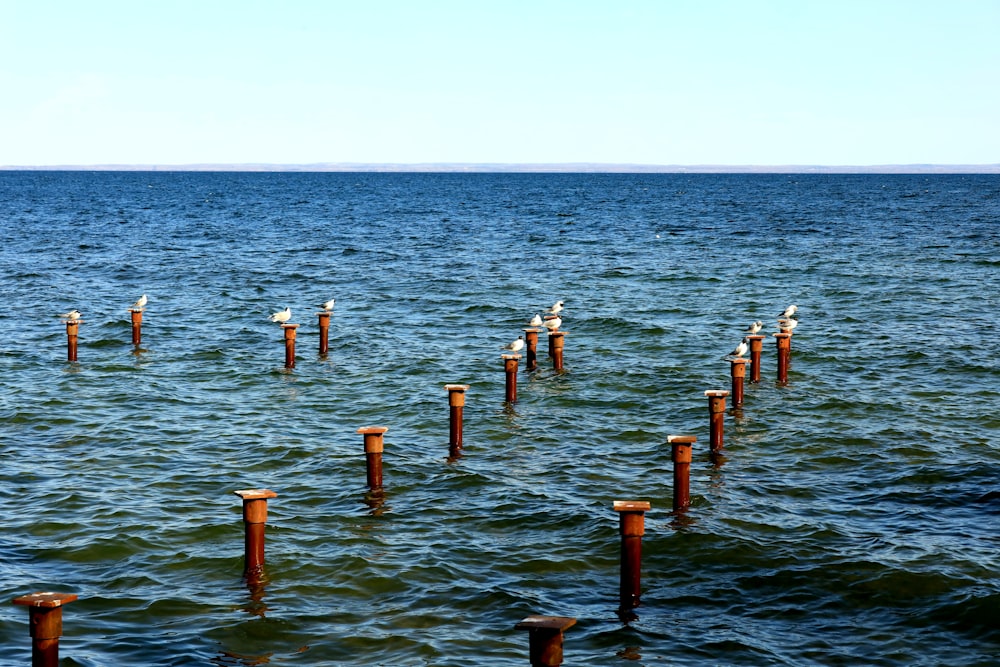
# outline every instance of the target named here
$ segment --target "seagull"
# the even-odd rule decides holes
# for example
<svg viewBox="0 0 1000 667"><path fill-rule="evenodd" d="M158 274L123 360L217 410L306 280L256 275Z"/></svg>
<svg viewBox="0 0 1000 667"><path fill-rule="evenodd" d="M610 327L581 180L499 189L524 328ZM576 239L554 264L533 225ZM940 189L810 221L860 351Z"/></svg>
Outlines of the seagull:
<svg viewBox="0 0 1000 667"><path fill-rule="evenodd" d="M789 318L797 312L798 308L796 305L791 305L782 312L778 317L785 318Z"/></svg>
<svg viewBox="0 0 1000 667"><path fill-rule="evenodd" d="M797 325L798 321L794 319L785 319L779 321L778 326L781 331L787 333L791 332Z"/></svg>
<svg viewBox="0 0 1000 667"><path fill-rule="evenodd" d="M284 323L288 321L291 317L291 311L289 307L287 307L282 311L276 312L269 316L270 321L278 323Z"/></svg>
<svg viewBox="0 0 1000 667"><path fill-rule="evenodd" d="M540 315L536 313L533 318L529 321L528 325L531 327L538 327L542 326L542 319Z"/></svg>
<svg viewBox="0 0 1000 667"><path fill-rule="evenodd" d="M506 345L500 348L514 353L519 352L523 348L525 343L523 336L519 336L517 339Z"/></svg>
<svg viewBox="0 0 1000 667"><path fill-rule="evenodd" d="M745 332L749 334L755 334L760 331L763 326L763 321L759 320L751 323L747 328Z"/></svg>
<svg viewBox="0 0 1000 667"><path fill-rule="evenodd" d="M319 306L317 306L321 308L325 311L329 312L333 310L335 303L335 299L331 299L327 301Z"/></svg>
<svg viewBox="0 0 1000 667"><path fill-rule="evenodd" d="M61 315L58 317L68 320L77 320L82 317L82 313L75 309Z"/></svg>
<svg viewBox="0 0 1000 667"><path fill-rule="evenodd" d="M556 315L560 313L564 306L564 301L559 299L552 307L548 312L549 314Z"/></svg>
<svg viewBox="0 0 1000 667"><path fill-rule="evenodd" d="M744 356L747 352L749 348L748 340L745 336L737 346L727 357L731 357L740 358Z"/></svg>
<svg viewBox="0 0 1000 667"><path fill-rule="evenodd" d="M147 295L143 294L131 307L132 310L142 310L148 301Z"/></svg>
<svg viewBox="0 0 1000 667"><path fill-rule="evenodd" d="M562 322L560 317L556 316L556 317L549 318L544 321L543 325L550 333L556 331L561 326Z"/></svg>

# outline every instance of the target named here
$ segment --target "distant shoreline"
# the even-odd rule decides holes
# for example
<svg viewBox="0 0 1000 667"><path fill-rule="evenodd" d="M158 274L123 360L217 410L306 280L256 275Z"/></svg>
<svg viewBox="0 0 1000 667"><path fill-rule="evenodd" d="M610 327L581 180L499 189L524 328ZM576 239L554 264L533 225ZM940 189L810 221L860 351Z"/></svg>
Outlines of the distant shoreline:
<svg viewBox="0 0 1000 667"><path fill-rule="evenodd" d="M662 165L583 163L508 164L504 163L333 163L287 164L252 163L231 164L195 163L191 164L107 164L85 165L20 165L0 166L0 171L112 171L135 172L321 172L416 173L626 173L645 174L662 173L677 174L686 173L699 174L849 174L1000 174L1000 163L971 165L943 164L861 165Z"/></svg>

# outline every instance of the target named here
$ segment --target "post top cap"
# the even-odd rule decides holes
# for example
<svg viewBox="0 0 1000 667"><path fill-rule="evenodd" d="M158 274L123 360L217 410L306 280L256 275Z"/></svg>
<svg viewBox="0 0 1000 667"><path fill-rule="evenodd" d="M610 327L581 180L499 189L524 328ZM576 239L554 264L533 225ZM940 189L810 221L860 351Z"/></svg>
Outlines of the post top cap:
<svg viewBox="0 0 1000 667"><path fill-rule="evenodd" d="M277 497L277 493L268 489L247 489L245 490L239 490L232 492L236 495L239 496L245 500L256 499L264 499Z"/></svg>
<svg viewBox="0 0 1000 667"><path fill-rule="evenodd" d="M571 617L549 616L542 616L534 615L526 618L515 625L515 629L525 630L540 629L565 630L576 624L576 619Z"/></svg>
<svg viewBox="0 0 1000 667"><path fill-rule="evenodd" d="M766 336L762 334L754 334L750 335L747 335L746 338L750 340L762 340L766 338Z"/></svg>
<svg viewBox="0 0 1000 667"><path fill-rule="evenodd" d="M321 316L329 316L331 315L333 311L329 311L323 310L325 311L318 311L317 310L316 315Z"/></svg>
<svg viewBox="0 0 1000 667"><path fill-rule="evenodd" d="M725 390L707 390L703 393L708 397L725 397L729 395L731 391Z"/></svg>
<svg viewBox="0 0 1000 667"><path fill-rule="evenodd" d="M562 329L558 329L553 331L549 331L548 335L553 336L560 336L565 335L569 333L567 330Z"/></svg>
<svg viewBox="0 0 1000 667"><path fill-rule="evenodd" d="M646 501L614 501L613 506L614 511L623 512L642 511L646 511L650 510L651 506L650 502Z"/></svg>
<svg viewBox="0 0 1000 667"><path fill-rule="evenodd" d="M668 443L673 444L692 444L697 441L696 436L688 435L668 435L667 438Z"/></svg>
<svg viewBox="0 0 1000 667"><path fill-rule="evenodd" d="M544 330L542 328L534 327L523 328L522 330L527 333L540 333Z"/></svg>
<svg viewBox="0 0 1000 667"><path fill-rule="evenodd" d="M730 360L731 364L746 364L751 363L750 359L742 357L735 357Z"/></svg>
<svg viewBox="0 0 1000 667"><path fill-rule="evenodd" d="M380 426L366 426L360 428L355 431L359 434L363 434L367 435L374 434L382 434L388 431L390 429L388 427Z"/></svg>
<svg viewBox="0 0 1000 667"><path fill-rule="evenodd" d="M520 354L515 354L503 353L505 354L501 354L501 358L505 360L518 359L522 358Z"/></svg>
<svg viewBox="0 0 1000 667"><path fill-rule="evenodd" d="M470 385L456 384L448 384L443 386L446 391L465 391L469 389Z"/></svg>
<svg viewBox="0 0 1000 667"><path fill-rule="evenodd" d="M776 333L774 333L771 335L777 338L787 338L792 336L792 332L780 332Z"/></svg>
<svg viewBox="0 0 1000 667"><path fill-rule="evenodd" d="M282 329L296 329L301 325L294 323L283 323L280 325Z"/></svg>
<svg viewBox="0 0 1000 667"><path fill-rule="evenodd" d="M79 599L76 594L52 592L38 592L17 597L13 600L13 604L32 607L54 608Z"/></svg>

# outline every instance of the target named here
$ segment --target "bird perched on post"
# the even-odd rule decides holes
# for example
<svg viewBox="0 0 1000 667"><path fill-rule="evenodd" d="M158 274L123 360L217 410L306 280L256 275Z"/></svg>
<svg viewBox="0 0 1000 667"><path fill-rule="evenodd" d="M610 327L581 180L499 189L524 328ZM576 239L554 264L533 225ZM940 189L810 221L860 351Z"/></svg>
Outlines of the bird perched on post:
<svg viewBox="0 0 1000 667"><path fill-rule="evenodd" d="M748 340L745 336L742 340L730 354L722 358L741 358L748 352L749 348L749 344Z"/></svg>
<svg viewBox="0 0 1000 667"><path fill-rule="evenodd" d="M131 310L142 310L148 301L146 294L142 294L133 304L131 307Z"/></svg>
<svg viewBox="0 0 1000 667"><path fill-rule="evenodd" d="M789 318L797 312L798 308L796 305L789 305L779 316L779 318Z"/></svg>
<svg viewBox="0 0 1000 667"><path fill-rule="evenodd" d="M291 317L291 312L290 307L286 307L283 311L276 312L269 316L269 320L276 323L284 323L288 321Z"/></svg>
<svg viewBox="0 0 1000 667"><path fill-rule="evenodd" d="M524 347L525 343L523 336L519 336L517 339L506 345L500 348L510 352L516 353L520 351Z"/></svg>
<svg viewBox="0 0 1000 667"><path fill-rule="evenodd" d="M542 318L537 312L531 319L528 323L529 326L536 328L542 326Z"/></svg>
<svg viewBox="0 0 1000 667"><path fill-rule="evenodd" d="M335 299L331 299L325 302L318 307L322 308L325 311L329 312L333 310L335 303Z"/></svg>
<svg viewBox="0 0 1000 667"><path fill-rule="evenodd" d="M550 333L556 331L560 327L562 323L562 319L560 317L556 316L548 318L544 321L543 325Z"/></svg>
<svg viewBox="0 0 1000 667"><path fill-rule="evenodd" d="M745 332L752 335L760 331L763 326L763 321L759 320L751 323L747 328Z"/></svg>
<svg viewBox="0 0 1000 667"><path fill-rule="evenodd" d="M60 318L71 321L80 319L82 317L82 313L75 309L66 313L59 315Z"/></svg>
<svg viewBox="0 0 1000 667"><path fill-rule="evenodd" d="M564 300L559 300L552 306L548 313L554 315L558 315L564 307Z"/></svg>

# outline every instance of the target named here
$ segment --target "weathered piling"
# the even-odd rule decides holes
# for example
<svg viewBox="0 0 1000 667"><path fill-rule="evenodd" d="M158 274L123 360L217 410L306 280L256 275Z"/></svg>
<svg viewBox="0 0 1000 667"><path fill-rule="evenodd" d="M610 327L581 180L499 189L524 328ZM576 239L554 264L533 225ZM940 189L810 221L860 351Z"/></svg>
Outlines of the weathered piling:
<svg viewBox="0 0 1000 667"><path fill-rule="evenodd" d="M532 667L557 667L563 663L563 632L576 623L576 619L569 617L547 616L530 616L515 625L515 629L529 631L529 659Z"/></svg>
<svg viewBox="0 0 1000 667"><path fill-rule="evenodd" d="M619 612L626 612L640 605L641 561L641 541L644 534L644 515L651 507L650 503L645 501L614 501L613 510L619 513L619 530L621 537L620 594L620 605Z"/></svg>
<svg viewBox="0 0 1000 667"><path fill-rule="evenodd" d="M319 348L318 353L320 356L324 356L328 354L328 337L331 315L330 311L316 312L318 318L319 340Z"/></svg>
<svg viewBox="0 0 1000 667"><path fill-rule="evenodd" d="M285 368L290 369L295 368L295 348L296 332L299 325L285 323L280 325L284 333L285 357Z"/></svg>
<svg viewBox="0 0 1000 667"><path fill-rule="evenodd" d="M565 331L557 330L549 333L549 337L552 360L554 370L559 371L563 370L563 356Z"/></svg>
<svg viewBox="0 0 1000 667"><path fill-rule="evenodd" d="M686 509L690 503L690 467L692 460L692 446L696 441L696 437L688 435L668 435L668 442L671 446L671 456L673 464L673 508L674 512Z"/></svg>
<svg viewBox="0 0 1000 667"><path fill-rule="evenodd" d="M75 363L78 359L78 335L80 320L66 320L67 350L67 361Z"/></svg>
<svg viewBox="0 0 1000 667"><path fill-rule="evenodd" d="M450 412L449 427L449 457L454 458L459 457L463 444L463 413L465 402L465 392L469 389L469 385L449 384L443 387L448 392Z"/></svg>
<svg viewBox="0 0 1000 667"><path fill-rule="evenodd" d="M517 399L517 379L518 361L522 356L519 354L502 354L501 356L504 361L505 373L505 403L515 403Z"/></svg>
<svg viewBox="0 0 1000 667"><path fill-rule="evenodd" d="M139 308L133 308L129 309L131 321L131 331L132 345L137 347L141 345L141 331L143 315L143 309Z"/></svg>
<svg viewBox="0 0 1000 667"><path fill-rule="evenodd" d="M267 519L267 499L277 497L277 493L268 489L246 489L233 492L243 500L243 519L245 526L245 556L244 577L250 580L259 577L263 570L265 562L265 527Z"/></svg>
<svg viewBox="0 0 1000 667"><path fill-rule="evenodd" d="M750 345L750 356L751 372L750 381L753 385L759 383L761 378L760 363L763 341L766 337L762 335L748 335L746 337Z"/></svg>
<svg viewBox="0 0 1000 667"><path fill-rule="evenodd" d="M733 399L733 407L743 405L744 391L744 382L746 374L746 368L747 364L751 363L750 360L743 358L735 358L730 360L731 366L731 388Z"/></svg>
<svg viewBox="0 0 1000 667"><path fill-rule="evenodd" d="M40 592L16 597L12 604L29 607L29 632L32 639L32 667L57 667L59 663L59 639L62 634L62 606L78 599L76 594L49 592Z"/></svg>
<svg viewBox="0 0 1000 667"><path fill-rule="evenodd" d="M724 415L726 408L726 398L731 392L723 390L709 390L704 392L708 399L708 403L710 419L710 450L712 454L720 454L723 447L723 441Z"/></svg>
<svg viewBox="0 0 1000 667"><path fill-rule="evenodd" d="M525 332L526 370L531 371L537 369L537 350L538 336L541 331L539 328L526 328L522 330Z"/></svg>
<svg viewBox="0 0 1000 667"><path fill-rule="evenodd" d="M384 447L383 434L388 431L388 427L378 426L360 427L356 433L363 434L366 459L367 483L371 492L380 492L383 486L382 471L382 456Z"/></svg>
<svg viewBox="0 0 1000 667"><path fill-rule="evenodd" d="M776 338L777 352L777 382L780 384L787 384L788 380L788 371L790 364L791 340L792 334L787 332L771 334Z"/></svg>

